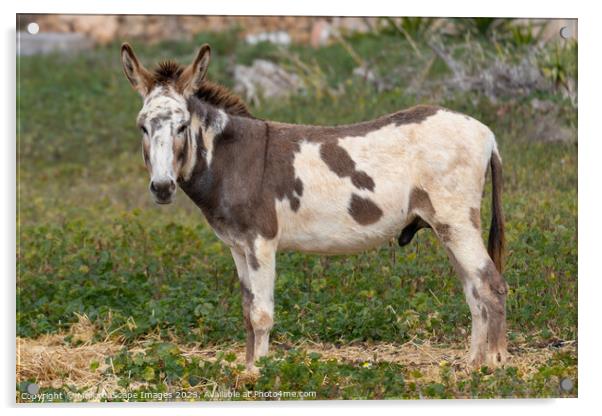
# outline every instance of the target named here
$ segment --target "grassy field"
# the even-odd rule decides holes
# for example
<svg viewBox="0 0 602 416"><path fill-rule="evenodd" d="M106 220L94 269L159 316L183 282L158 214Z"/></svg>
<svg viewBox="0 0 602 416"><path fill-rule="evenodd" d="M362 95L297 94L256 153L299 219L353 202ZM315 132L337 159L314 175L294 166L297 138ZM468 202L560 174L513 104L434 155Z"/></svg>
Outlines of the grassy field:
<svg viewBox="0 0 602 416"><path fill-rule="evenodd" d="M43 392L56 392L61 400L108 400L95 393L111 392L111 400L208 400L217 399L250 400L267 399L250 393L261 391L312 391L316 394L305 399L358 398L550 397L577 395L577 144L534 141L530 136L543 114L531 104L534 99L553 103L560 127L576 127L577 110L557 87L494 99L449 87L450 70L424 43L411 44L399 34L384 31L378 35L353 36L318 50L294 45L287 54L270 44L245 45L232 33L199 36L194 42L170 42L152 46L134 45L146 64L168 57L189 63L199 43L210 42L214 52L208 77L231 86L232 63L249 64L255 58L270 59L299 74L311 85L305 92L280 101L263 101L251 109L255 116L290 122L334 124L365 120L418 103L438 104L472 115L490 126L497 136L504 164L508 251L505 274L510 290L507 303L510 361L504 369L470 371L462 364L470 331L470 315L458 280L441 246L430 231L421 231L412 243L402 249L395 244L354 256L321 257L294 253L279 253L272 352L262 363L258 379L245 377L242 362L243 325L240 292L229 250L213 235L199 211L181 192L172 206L158 207L151 202L135 119L140 103L121 71L117 44L72 56L40 56L19 58L18 123L18 153L17 401L30 383L37 383ZM572 74L576 45L541 53L540 63L554 81ZM475 38L471 41L488 53L502 53L513 58L526 54L524 46ZM384 89L353 75L359 58L389 83ZM489 184L482 212L484 225L489 223ZM563 377L575 382L570 392L559 388ZM448 43L464 44L467 40L449 38ZM468 60L470 49L458 52Z"/></svg>

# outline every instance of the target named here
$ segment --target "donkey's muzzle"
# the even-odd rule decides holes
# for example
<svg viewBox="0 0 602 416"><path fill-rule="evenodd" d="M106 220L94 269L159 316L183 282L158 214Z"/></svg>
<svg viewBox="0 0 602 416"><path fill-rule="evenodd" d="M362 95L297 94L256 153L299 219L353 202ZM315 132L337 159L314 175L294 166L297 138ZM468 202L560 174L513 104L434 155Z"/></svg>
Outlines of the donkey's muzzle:
<svg viewBox="0 0 602 416"><path fill-rule="evenodd" d="M170 179L169 180L159 181L151 181L150 186L150 191L154 195L156 203L163 204L167 204L171 202L174 193L176 189L176 182Z"/></svg>

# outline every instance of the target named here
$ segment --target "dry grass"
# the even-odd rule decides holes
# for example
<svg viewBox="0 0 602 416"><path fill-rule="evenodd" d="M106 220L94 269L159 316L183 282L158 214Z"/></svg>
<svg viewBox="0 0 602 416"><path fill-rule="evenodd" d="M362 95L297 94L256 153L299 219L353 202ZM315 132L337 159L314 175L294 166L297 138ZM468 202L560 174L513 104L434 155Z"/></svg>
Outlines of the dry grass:
<svg viewBox="0 0 602 416"><path fill-rule="evenodd" d="M97 329L84 314L71 328L68 334L60 334L46 335L36 339L17 338L17 382L34 379L40 386L58 388L66 384L71 385L82 391L93 393L118 391L117 378L106 374L105 359L119 351L123 346L115 340L92 343L92 336ZM403 365L423 381L437 381L441 379L442 368L449 366L453 369L452 374L458 379L468 376L470 371L465 361L468 349L459 345L445 348L412 340L402 345L387 343L356 343L339 347L331 344L317 343L306 341L292 345L273 343L273 349L283 349L298 348L321 354L322 359L368 366L378 362L391 362ZM516 367L520 375L528 377L534 373L559 351L572 351L576 353L576 346L574 342L569 342L558 348L536 348L516 344L511 347L512 354L507 365ZM235 364L244 364L245 352L243 343L216 346L186 345L178 345L184 357L196 357L206 360L213 360L219 351L228 351L236 354ZM148 344L158 340L151 337L129 348L131 352L143 352ZM73 346L63 340L66 335L71 335L73 339L84 343L78 346ZM95 361L100 365L95 370L90 366Z"/></svg>
<svg viewBox="0 0 602 416"><path fill-rule="evenodd" d="M314 352L321 354L321 359L364 365L382 362L389 362L402 365L411 370L418 370L422 381L439 381L442 367L449 365L453 369L457 376L468 376L472 369L465 363L469 348L458 345L447 347L435 346L428 342L418 342L412 340L403 344L397 344L381 342L360 343L338 346L331 344L305 341L292 345L279 344L273 342L272 349L281 348L285 349L296 348L305 350L309 353ZM576 356L576 346L574 342L567 342L559 348L554 347L534 348L524 344L518 344L511 346L511 354L506 365L518 368L519 374L529 377L559 352L573 351ZM213 359L219 350L232 352L236 354L235 364L245 364L245 348L243 344L234 345L205 347L197 346L184 346L180 348L184 356L194 356L209 360Z"/></svg>
<svg viewBox="0 0 602 416"><path fill-rule="evenodd" d="M418 370L422 381L441 381L441 368L450 365L457 377L468 376L473 369L466 363L469 348L458 345L447 347L435 346L428 342L418 343L412 340L404 344L380 343L358 343L340 347L329 344L302 343L298 346L310 352L316 352L321 354L323 359L334 359L338 361L349 362L369 365L370 363L389 362L400 364L411 370ZM529 348L523 345L513 347L514 353L510 356L506 365L516 367L522 376L531 376L555 354L561 351L571 350L576 352L576 346L572 343L568 343L560 348Z"/></svg>
<svg viewBox="0 0 602 416"><path fill-rule="evenodd" d="M83 314L77 323L73 324L68 333L45 335L35 339L30 339L17 337L16 377L18 382L30 379L35 380L40 386L58 388L66 384L75 386L79 388L112 391L116 390L117 382L115 377L104 374L106 369L105 358L117 352L122 347L117 342L109 341L90 343L97 328ZM73 346L63 340L68 335L72 335L72 339L83 343L78 346ZM100 365L94 370L91 366L94 361Z"/></svg>

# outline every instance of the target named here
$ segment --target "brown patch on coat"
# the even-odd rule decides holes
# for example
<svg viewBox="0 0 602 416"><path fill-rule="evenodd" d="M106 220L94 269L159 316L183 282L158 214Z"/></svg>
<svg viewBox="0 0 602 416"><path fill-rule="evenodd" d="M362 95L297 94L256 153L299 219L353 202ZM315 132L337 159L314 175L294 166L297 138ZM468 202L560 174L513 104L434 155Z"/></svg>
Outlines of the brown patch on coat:
<svg viewBox="0 0 602 416"><path fill-rule="evenodd" d="M506 330L505 298L497 303L488 302L486 303L487 313L487 331L488 351L497 351L501 350L505 351L507 347Z"/></svg>
<svg viewBox="0 0 602 416"><path fill-rule="evenodd" d="M249 264L253 270L257 271L260 267L260 265L256 256L253 249L247 255L247 259Z"/></svg>
<svg viewBox="0 0 602 416"><path fill-rule="evenodd" d="M250 316L250 309L254 299L254 295L252 293L244 284L241 279L240 284L242 295L243 318L244 324L246 331L246 362L252 362L254 354L254 333L252 324Z"/></svg>
<svg viewBox="0 0 602 416"><path fill-rule="evenodd" d="M473 286L472 289L472 294L475 299L478 300L480 299L480 296L476 287L477 286Z"/></svg>
<svg viewBox="0 0 602 416"><path fill-rule="evenodd" d="M349 214L353 217L356 222L362 225L369 225L378 221L383 216L383 212L373 201L368 198L363 198L353 193L348 208Z"/></svg>
<svg viewBox="0 0 602 416"><path fill-rule="evenodd" d="M477 208L472 207L471 209L470 207L469 217L471 222L475 229L480 230L481 228L480 210Z"/></svg>
<svg viewBox="0 0 602 416"><path fill-rule="evenodd" d="M433 218L435 214L435 210L428 194L425 190L414 186L410 194L409 201L409 213L413 212L418 211L429 219Z"/></svg>
<svg viewBox="0 0 602 416"><path fill-rule="evenodd" d="M174 171L179 178L181 168L186 162L190 157L190 148L191 146L190 141L191 139L188 131L183 139L174 138L172 145L173 152L174 156L172 163Z"/></svg>
<svg viewBox="0 0 602 416"><path fill-rule="evenodd" d="M147 139L143 139L143 157L145 164L149 170L151 168L150 163L150 156L149 158L150 150L150 146Z"/></svg>
<svg viewBox="0 0 602 416"><path fill-rule="evenodd" d="M489 351L495 351L506 350L506 307L505 302L508 289L506 282L496 268L492 261L488 260L486 265L478 271L479 276L482 281L490 290L483 299L488 315L488 326L487 331L488 347Z"/></svg>
<svg viewBox="0 0 602 416"><path fill-rule="evenodd" d="M296 178L294 187L294 191L300 196L304 195L303 194L303 183L301 179L300 178Z"/></svg>
<svg viewBox="0 0 602 416"><path fill-rule="evenodd" d="M487 309L484 306L481 310L482 318L485 321L489 320L488 319Z"/></svg>
<svg viewBox="0 0 602 416"><path fill-rule="evenodd" d="M330 169L341 178L350 177L351 180L354 186L359 189L367 189L373 192L375 184L373 180L366 172L362 171L356 170L356 164L345 149L339 146L336 142L331 141L323 143L320 147L320 155L322 159Z"/></svg>
<svg viewBox="0 0 602 416"><path fill-rule="evenodd" d="M291 210L297 212L300 207L300 198L303 193L303 183L301 179L296 176L294 165L295 154L299 151L299 144L295 141L284 140L282 137L274 137L270 123L265 123L266 129L266 145L264 157L264 171L262 179L264 186L269 187L266 192L273 192L278 200L288 199ZM270 199L274 199L273 195Z"/></svg>
<svg viewBox="0 0 602 416"><path fill-rule="evenodd" d="M498 295L506 295L508 290L507 284L501 274L497 270L493 262L488 259L487 264L482 268L478 272L480 278L482 282L487 284L494 294Z"/></svg>
<svg viewBox="0 0 602 416"><path fill-rule="evenodd" d="M254 296L250 289L244 284L242 280L241 279L240 284L241 292L243 296L243 306L249 306L251 305L254 298Z"/></svg>

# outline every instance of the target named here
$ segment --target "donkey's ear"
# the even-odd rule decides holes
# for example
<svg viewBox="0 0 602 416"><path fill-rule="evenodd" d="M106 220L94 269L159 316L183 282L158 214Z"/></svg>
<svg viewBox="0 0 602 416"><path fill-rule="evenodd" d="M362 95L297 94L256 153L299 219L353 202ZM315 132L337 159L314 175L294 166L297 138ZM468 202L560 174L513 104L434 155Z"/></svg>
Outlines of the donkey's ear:
<svg viewBox="0 0 602 416"><path fill-rule="evenodd" d="M184 85L183 92L185 96L189 96L195 93L199 88L206 76L210 60L211 52L210 46L207 44L203 44L200 49L195 59L191 65L187 67L182 77L185 83Z"/></svg>
<svg viewBox="0 0 602 416"><path fill-rule="evenodd" d="M139 62L131 46L127 43L123 43L121 47L121 59L124 72L133 88L137 90L143 97L149 93L152 81L152 76Z"/></svg>

